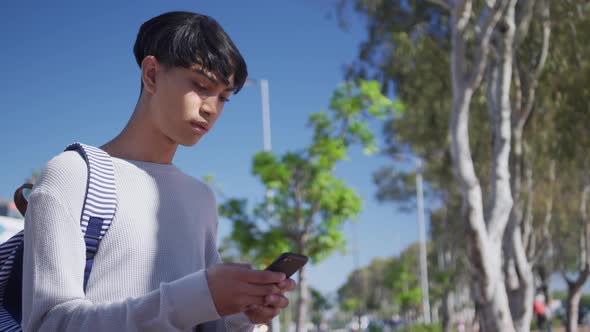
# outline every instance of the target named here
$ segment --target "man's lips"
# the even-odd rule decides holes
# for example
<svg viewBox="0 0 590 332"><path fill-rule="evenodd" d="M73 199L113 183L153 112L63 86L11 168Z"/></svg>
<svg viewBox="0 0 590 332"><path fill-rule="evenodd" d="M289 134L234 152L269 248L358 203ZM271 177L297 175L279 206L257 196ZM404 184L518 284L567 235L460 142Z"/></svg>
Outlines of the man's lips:
<svg viewBox="0 0 590 332"><path fill-rule="evenodd" d="M200 129L205 132L209 131L209 126L208 124L203 122L191 121L191 126L194 128Z"/></svg>

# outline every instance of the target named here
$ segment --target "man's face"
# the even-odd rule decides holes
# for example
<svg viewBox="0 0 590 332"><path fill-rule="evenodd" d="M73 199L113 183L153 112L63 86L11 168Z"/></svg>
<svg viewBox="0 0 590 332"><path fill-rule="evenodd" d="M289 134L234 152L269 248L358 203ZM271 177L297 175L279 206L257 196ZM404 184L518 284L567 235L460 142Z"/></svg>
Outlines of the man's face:
<svg viewBox="0 0 590 332"><path fill-rule="evenodd" d="M156 88L152 96L152 103L153 109L152 116L155 124L162 133L175 143L184 146L191 146L197 143L212 127L222 112L224 105L228 100L233 91L233 75L229 80L229 85L225 85L215 74L203 70L201 66L195 65L189 68L175 67L160 70L155 83Z"/></svg>

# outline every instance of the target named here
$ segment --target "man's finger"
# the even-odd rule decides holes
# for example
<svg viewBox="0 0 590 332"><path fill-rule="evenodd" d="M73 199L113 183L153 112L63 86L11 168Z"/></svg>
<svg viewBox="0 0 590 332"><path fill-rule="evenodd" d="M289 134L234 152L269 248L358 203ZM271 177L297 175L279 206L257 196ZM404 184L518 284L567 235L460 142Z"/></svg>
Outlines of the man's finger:
<svg viewBox="0 0 590 332"><path fill-rule="evenodd" d="M260 296L242 295L243 296L239 296L237 300L236 300L239 305L243 307L244 310L249 307L256 305L263 306L265 302L265 298L264 296Z"/></svg>
<svg viewBox="0 0 590 332"><path fill-rule="evenodd" d="M262 270L244 270L242 273L246 281L255 284L276 284L282 282L286 278L285 274L281 272L277 272Z"/></svg>
<svg viewBox="0 0 590 332"><path fill-rule="evenodd" d="M295 289L296 287L296 283L294 280L290 279L285 279L278 284L279 288L284 291L291 291Z"/></svg>
<svg viewBox="0 0 590 332"><path fill-rule="evenodd" d="M262 305L254 304L252 305L250 305L246 306L245 311L254 311L258 310L261 306Z"/></svg>
<svg viewBox="0 0 590 332"><path fill-rule="evenodd" d="M272 294L281 294L281 289L275 284L262 284L244 283L241 287L242 292L249 295L260 296L266 296Z"/></svg>
<svg viewBox="0 0 590 332"><path fill-rule="evenodd" d="M243 268L251 270L252 268L253 267L249 264L245 263L238 263L230 262L225 264L229 265Z"/></svg>
<svg viewBox="0 0 590 332"><path fill-rule="evenodd" d="M289 303L288 299L286 297L277 295L269 295L265 297L265 305L277 308L283 309L287 307Z"/></svg>
<svg viewBox="0 0 590 332"><path fill-rule="evenodd" d="M262 306L254 310L248 310L248 312L254 315L259 318L264 322L265 322L269 321L280 313L280 309L272 307L264 306Z"/></svg>

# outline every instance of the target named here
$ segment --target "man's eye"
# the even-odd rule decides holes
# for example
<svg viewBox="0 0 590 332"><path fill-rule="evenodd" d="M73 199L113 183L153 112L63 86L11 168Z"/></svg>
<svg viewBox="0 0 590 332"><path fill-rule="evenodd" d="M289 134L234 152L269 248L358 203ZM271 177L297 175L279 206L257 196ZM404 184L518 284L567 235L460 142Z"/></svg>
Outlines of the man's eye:
<svg viewBox="0 0 590 332"><path fill-rule="evenodd" d="M221 102L226 103L230 101L228 98L221 96L219 98Z"/></svg>
<svg viewBox="0 0 590 332"><path fill-rule="evenodd" d="M198 90L203 91L207 91L207 87L206 87L199 83L194 83L194 85Z"/></svg>

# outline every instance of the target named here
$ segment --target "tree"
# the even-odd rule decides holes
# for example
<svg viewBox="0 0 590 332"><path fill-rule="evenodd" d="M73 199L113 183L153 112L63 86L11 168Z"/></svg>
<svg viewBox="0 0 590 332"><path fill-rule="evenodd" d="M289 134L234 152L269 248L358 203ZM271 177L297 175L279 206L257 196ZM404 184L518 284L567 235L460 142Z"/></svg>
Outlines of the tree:
<svg viewBox="0 0 590 332"><path fill-rule="evenodd" d="M528 330L531 312L529 304L533 287L531 269L520 229L531 230L530 225L522 225L531 218L523 218L520 183L524 172L522 154L522 132L533 110L537 85L548 51L549 40L548 1L542 1L424 1L370 1L356 0L356 8L369 16L369 40L361 46L360 56L362 64L353 70L356 75L376 75L387 87L392 81L400 97L412 112L426 110L423 114L428 119L436 118L432 109L447 107L453 111L450 120L450 148L455 172L466 206L467 227L473 240L470 251L471 261L482 277L474 283L475 300L484 299L479 307L490 312L499 312L494 306L504 307L507 295L516 330ZM485 148L490 140L486 131L473 131L474 121L468 121L469 117L477 116L483 100L488 109L492 149L487 158ZM496 286L503 276L516 269L522 272L507 294L503 286ZM429 143L413 141L412 149L422 156L421 152L428 151ZM476 158L481 145L472 143L473 138L484 142L484 159ZM435 77L451 76L451 88L437 82ZM491 325L487 328L498 329L494 322L499 321L484 314L480 316ZM485 252L494 252L499 261L485 260ZM450 73L442 71L444 59L449 60ZM415 51L414 57L399 57L400 53L411 54L408 48ZM415 74L419 67L427 68L422 77ZM507 327L509 320L507 315L499 315ZM443 134L429 144L440 144ZM478 94L480 83L485 89L485 94ZM511 137L515 138L515 149L511 150ZM502 252L508 257L505 263L501 262ZM413 86L416 92L407 92L407 86ZM483 192L489 193L484 205ZM441 60L432 60L436 52ZM511 84L514 71L516 84ZM517 204L512 207L512 194ZM504 237L504 247L498 245ZM426 65L418 62L431 60ZM516 172L516 176L510 177L511 172ZM498 274L497 267L504 267Z"/></svg>
<svg viewBox="0 0 590 332"><path fill-rule="evenodd" d="M386 284L394 295L394 302L400 310L401 315L406 317L406 319L413 319L420 310L422 293L418 277L419 273L416 268L419 255L419 249L417 245L407 247L397 260L393 260L386 277Z"/></svg>
<svg viewBox="0 0 590 332"><path fill-rule="evenodd" d="M341 309L347 312L351 312L358 317L366 313L372 313L382 317L390 317L393 313L393 295L387 285L390 268L391 263L389 259L374 259L368 267L356 270L350 273L348 278L344 285L338 291L339 302L344 304Z"/></svg>
<svg viewBox="0 0 590 332"><path fill-rule="evenodd" d="M312 263L318 263L336 250L343 250L345 242L341 229L343 223L356 217L361 208L361 200L354 190L346 186L344 181L333 176L334 165L346 158L347 149L353 144L360 143L366 153L374 153L377 148L368 124L373 118L383 118L401 109L401 105L380 94L378 82L359 81L358 85L351 83L344 84L335 91L330 103L331 112L323 111L310 115L309 123L313 130L313 139L309 146L296 152L288 152L280 156L267 152L257 153L253 161L253 174L260 179L266 189L275 192L248 211L247 201L242 199L229 199L220 208L220 214L233 222L233 229L230 236L240 252L253 258L255 263L265 265L282 252L293 251L309 256ZM297 331L302 331L307 320L308 295L305 267L299 271L297 312L296 317Z"/></svg>
<svg viewBox="0 0 590 332"><path fill-rule="evenodd" d="M498 45L499 38L495 38L501 29L496 29L492 41L492 57L486 78L487 103L491 114L500 114L493 108L498 108L502 102L509 117L508 122L511 131L512 147L509 151L510 157L510 193L514 197L503 241L504 260L503 266L512 317L517 331L529 331L532 314L532 304L535 287L532 270L533 259L529 245L531 226L531 209L525 209L525 203L531 205L534 192L528 191L528 202L524 200L526 189L531 189L522 185L525 175L530 173L530 163L524 159L524 130L532 115L535 108L537 86L548 55L550 34L549 1L522 0L517 2L518 6L511 22L514 26L513 36L508 40L504 39L503 44ZM502 65L507 75L512 74L512 82L505 82L504 90L499 89ZM533 181L532 176L527 176L527 185ZM512 54L501 53L508 51Z"/></svg>
<svg viewBox="0 0 590 332"><path fill-rule="evenodd" d="M541 78L539 88L541 92L540 108L543 112L544 119L532 123L535 127L530 133L538 133L543 127L543 140L539 139L539 146L533 145L535 153L535 164L545 169L544 173L548 175L549 188L542 191L537 188L536 192L548 193L544 210L546 219L554 219L546 236L551 246L549 251L552 255L549 266L562 273L568 286L567 309L567 331L577 331L578 307L582 288L590 273L590 265L588 259L590 236L590 221L587 214L589 159L590 145L586 123L590 120L590 111L586 101L589 97L587 72L590 68L590 64L587 59L590 54L588 35L579 32L590 28L588 17L589 5L574 1L562 1L552 4L552 16L558 18L552 21L553 37L553 48L547 60L547 75Z"/></svg>
<svg viewBox="0 0 590 332"><path fill-rule="evenodd" d="M582 72L590 68L588 62L581 59L589 53L588 47L580 47L588 38L575 32L590 27L587 17L588 7L583 10L574 10L570 21L561 27L566 29L560 37L570 41L573 46L559 51L560 57L551 63L560 74L552 80L558 86L550 95L553 99L549 100L549 96L546 101L551 110L552 118L556 126L555 137L559 149L554 152L558 159L557 166L559 170L556 192L559 197L559 203L555 208L555 217L560 224L553 228L556 232L552 234L558 268L564 277L568 286L567 309L567 331L577 331L578 307L582 288L590 274L589 250L590 234L590 221L588 217L589 165L588 154L590 150L590 145L587 139L587 131L583 121L590 121L590 113L582 98L589 98L586 86L587 78ZM567 274L568 271L576 271L577 276L573 277Z"/></svg>
<svg viewBox="0 0 590 332"><path fill-rule="evenodd" d="M330 309L332 305L328 299L319 291L310 287L311 303L312 311L311 320L316 327L318 331L322 331L323 312Z"/></svg>
<svg viewBox="0 0 590 332"><path fill-rule="evenodd" d="M464 226L461 221L460 210L460 201L456 195L453 199L448 201L443 206L432 213L431 218L431 233L430 231L432 251L430 255L432 255L429 273L432 276L430 281L431 297L441 302L441 323L443 331L451 331L454 317L454 293L461 292L469 281L469 275L465 258L466 252L466 243L461 237L464 232Z"/></svg>
<svg viewBox="0 0 590 332"><path fill-rule="evenodd" d="M360 315L366 313L371 313L383 318L388 318L395 314L400 315L409 320L413 320L421 308L421 290L419 281L418 258L419 244L413 244L402 251L399 256L383 259L375 259L366 267L351 272L345 284L339 288L338 293L339 302L343 304L340 309Z"/></svg>

